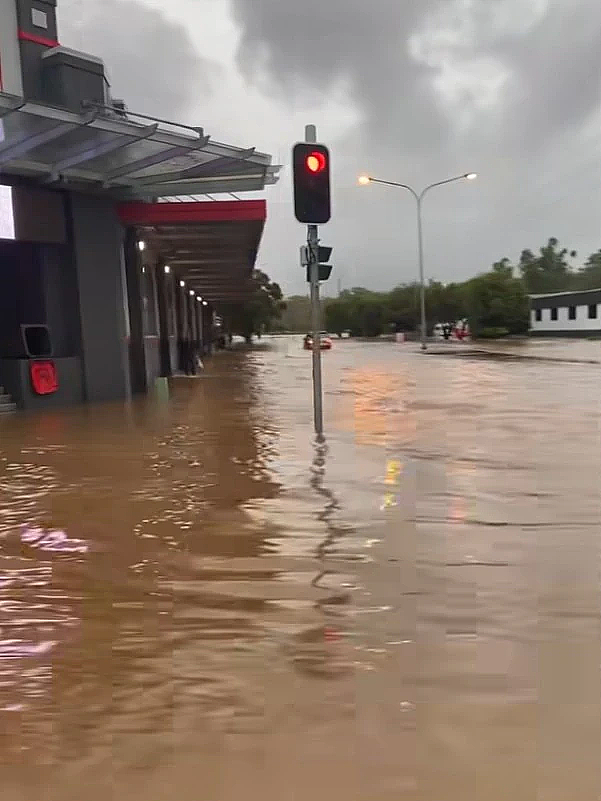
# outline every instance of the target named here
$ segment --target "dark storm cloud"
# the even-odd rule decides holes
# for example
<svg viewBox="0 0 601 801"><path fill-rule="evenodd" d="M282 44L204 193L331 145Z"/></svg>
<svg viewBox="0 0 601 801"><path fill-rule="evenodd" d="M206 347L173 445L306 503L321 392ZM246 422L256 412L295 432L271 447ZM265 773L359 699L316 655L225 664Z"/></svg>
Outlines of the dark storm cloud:
<svg viewBox="0 0 601 801"><path fill-rule="evenodd" d="M259 78L264 70L285 94L303 89L313 91L314 101L318 106L322 89L341 79L349 81L352 97L378 131L380 140L396 138L416 148L431 146L439 137L440 121L432 91L426 80L430 71L414 61L407 52L407 36L426 10L436 4L433 0L306 0L231 0L235 18L242 28L242 39L239 54L240 67L251 77Z"/></svg>
<svg viewBox="0 0 601 801"><path fill-rule="evenodd" d="M315 89L342 76L350 81L352 96L366 116L369 130L381 143L419 151L444 144L457 122L435 86L456 89L464 107L458 113L474 111L473 118L484 137L494 135L512 151L530 143L537 145L560 130L580 123L600 104L601 2L586 0L370 0L231 0L233 11L243 31L239 57L241 67L252 77L266 69L273 83L288 91L300 83ZM507 74L498 104L487 114L478 101L487 89L484 79L488 68ZM478 129L463 128L463 136L479 140ZM462 86L471 73L476 87Z"/></svg>
<svg viewBox="0 0 601 801"><path fill-rule="evenodd" d="M327 234L336 246L343 283L383 287L415 277L415 223L411 197L382 187L356 189L355 175L362 170L419 186L473 169L482 173L479 181L433 192L425 210L427 275L445 280L481 272L505 254L515 259L524 247L536 248L554 235L587 253L599 247L599 228L591 209L598 208L601 197L597 176L601 141L591 123L601 110L601 2L597 0L303 0L229 0L241 32L238 61L247 78L279 90L284 105L297 97L300 88L316 97L313 121L320 122L318 100L323 86L344 78L363 123L335 143L335 214Z"/></svg>
<svg viewBox="0 0 601 801"><path fill-rule="evenodd" d="M132 110L162 116L183 122L188 121L189 111L201 95L209 91L218 71L217 67L197 53L184 25L175 23L161 13L136 0L105 0L101 3L84 0L60 0L58 8L61 43L90 52L104 59L112 86L113 96L124 98Z"/></svg>
<svg viewBox="0 0 601 801"><path fill-rule="evenodd" d="M512 73L510 89L507 93L502 132L512 150L519 151L521 146L528 150L538 148L548 140L570 129L575 130L601 107L601 3L585 0L567 0L549 4L548 10L526 34L500 37L491 43L491 52L510 68Z"/></svg>

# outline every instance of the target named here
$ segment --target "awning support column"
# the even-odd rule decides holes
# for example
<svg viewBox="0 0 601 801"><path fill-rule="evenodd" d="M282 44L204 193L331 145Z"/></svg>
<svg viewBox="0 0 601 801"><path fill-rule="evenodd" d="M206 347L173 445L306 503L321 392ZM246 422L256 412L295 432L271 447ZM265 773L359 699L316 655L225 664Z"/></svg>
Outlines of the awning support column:
<svg viewBox="0 0 601 801"><path fill-rule="evenodd" d="M137 237L135 229L128 227L125 238L125 262L127 282L127 294L129 307L130 325L129 357L130 363L132 393L136 394L147 392L146 360L144 342L142 306L141 267L140 253L137 246Z"/></svg>
<svg viewBox="0 0 601 801"><path fill-rule="evenodd" d="M159 324L160 375L161 377L168 378L172 376L172 372L169 333L168 300L167 295L167 276L165 272L165 266L163 261L159 260L155 267L155 272L157 293Z"/></svg>

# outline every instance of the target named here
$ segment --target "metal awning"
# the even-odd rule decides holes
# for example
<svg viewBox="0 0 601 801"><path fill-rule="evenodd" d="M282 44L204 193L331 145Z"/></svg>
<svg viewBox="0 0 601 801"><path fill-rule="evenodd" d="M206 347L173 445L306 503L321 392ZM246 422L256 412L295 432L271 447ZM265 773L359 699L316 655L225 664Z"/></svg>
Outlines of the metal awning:
<svg viewBox="0 0 601 801"><path fill-rule="evenodd" d="M251 148L244 149L213 141L202 129L173 123L93 104L78 113L29 101L0 91L0 174L31 177L46 185L86 191L105 191L120 199L147 200L184 195L261 191L267 185L277 183L279 167L271 165L272 157Z"/></svg>
<svg viewBox="0 0 601 801"><path fill-rule="evenodd" d="M242 300L248 297L251 287L250 281L266 218L266 201L250 201L221 201L158 203L123 203L118 206L118 212L123 225L136 228L138 237L144 241L188 288L215 305Z"/></svg>

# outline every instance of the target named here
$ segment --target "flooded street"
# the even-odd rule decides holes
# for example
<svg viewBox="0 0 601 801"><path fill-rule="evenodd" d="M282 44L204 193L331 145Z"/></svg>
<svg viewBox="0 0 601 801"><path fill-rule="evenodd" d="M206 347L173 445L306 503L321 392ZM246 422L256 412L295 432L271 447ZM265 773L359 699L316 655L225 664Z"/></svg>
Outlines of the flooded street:
<svg viewBox="0 0 601 801"><path fill-rule="evenodd" d="M601 793L601 647L599 563L601 512L600 366L601 344L532 342L526 350L546 358L517 360L420 355L412 345L340 341L324 357L326 444L313 443L310 358L295 337L264 340L255 350L219 354L200 378L174 380L170 399L142 398L129 407L102 406L0 419L0 785L2 801L239 801L401 801L597 801Z"/></svg>

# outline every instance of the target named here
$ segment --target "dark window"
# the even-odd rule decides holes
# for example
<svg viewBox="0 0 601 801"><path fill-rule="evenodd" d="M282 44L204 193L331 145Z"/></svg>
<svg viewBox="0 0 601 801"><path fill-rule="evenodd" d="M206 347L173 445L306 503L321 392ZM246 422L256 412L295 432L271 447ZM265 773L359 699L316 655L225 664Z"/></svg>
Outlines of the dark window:
<svg viewBox="0 0 601 801"><path fill-rule="evenodd" d="M558 319L558 311L557 307L553 307L555 308L551 308L551 320L553 321L557 321Z"/></svg>
<svg viewBox="0 0 601 801"><path fill-rule="evenodd" d="M577 315L576 308L575 306L570 306L568 312L569 321L570 320L575 320L577 319Z"/></svg>
<svg viewBox="0 0 601 801"><path fill-rule="evenodd" d="M542 310L540 309L536 309L535 312L535 318L536 322L541 322L542 320Z"/></svg>
<svg viewBox="0 0 601 801"><path fill-rule="evenodd" d="M588 318L591 319L597 319L598 313L598 308L597 304L593 304L588 306Z"/></svg>

